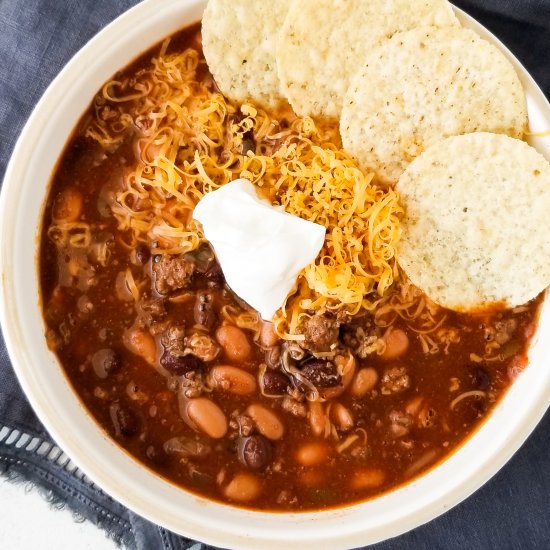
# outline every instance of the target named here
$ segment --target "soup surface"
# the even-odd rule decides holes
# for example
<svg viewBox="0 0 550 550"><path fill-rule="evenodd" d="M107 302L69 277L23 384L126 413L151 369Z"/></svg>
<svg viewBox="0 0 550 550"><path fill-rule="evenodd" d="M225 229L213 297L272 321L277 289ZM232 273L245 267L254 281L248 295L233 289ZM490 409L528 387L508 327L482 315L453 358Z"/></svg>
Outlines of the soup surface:
<svg viewBox="0 0 550 550"><path fill-rule="evenodd" d="M137 460L179 486L212 499L262 510L299 511L335 507L371 498L411 480L447 457L480 425L524 366L541 298L516 309L472 315L447 311L430 301L395 268L394 281L384 293L353 313L313 307L294 328L265 322L230 290L210 245L189 232L189 247L182 246L198 194L151 192L164 160L171 158L180 168L174 172L181 182L191 181L191 161L206 146L227 160L228 171L252 150L268 157L292 139L297 118L283 109L270 115L279 132L267 132L258 126L238 128L238 150L230 150L236 142L167 141L162 131L148 131L172 107L182 128L194 123L199 134L209 136L208 108L190 122L186 110L167 100L171 86L185 70L206 95L220 97L202 56L199 25L194 25L143 55L102 89L79 123L57 167L45 211L40 266L46 335L74 388L98 423ZM246 117L246 112L217 98L217 123L231 133ZM162 214L165 232L152 230L154 217ZM318 127L330 136L332 121L317 121ZM216 181L218 167L204 167L210 181ZM153 76L162 59L165 81ZM266 191L275 203L280 198L275 188Z"/></svg>

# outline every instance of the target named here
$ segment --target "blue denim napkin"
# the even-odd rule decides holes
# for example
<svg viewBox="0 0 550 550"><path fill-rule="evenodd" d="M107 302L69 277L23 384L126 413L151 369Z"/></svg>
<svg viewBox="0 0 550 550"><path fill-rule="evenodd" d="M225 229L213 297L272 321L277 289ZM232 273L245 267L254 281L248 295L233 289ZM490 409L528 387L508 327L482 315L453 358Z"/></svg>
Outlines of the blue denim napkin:
<svg viewBox="0 0 550 550"><path fill-rule="evenodd" d="M76 468L51 439L34 414L21 391L10 364L3 341L0 336L0 473L15 481L24 480L41 488L48 499L57 506L67 506L79 517L92 521L123 547L140 550L207 550L208 546L176 535L139 517L109 497ZM470 549L550 549L550 414L547 414L530 438L498 475L463 503L432 522L395 539L372 546L376 550L408 548L437 550ZM32 109L47 86L71 56L105 25L137 2L132 0L0 0L0 181L15 142ZM458 4L501 38L526 66L548 96L550 92L550 0L461 0Z"/></svg>

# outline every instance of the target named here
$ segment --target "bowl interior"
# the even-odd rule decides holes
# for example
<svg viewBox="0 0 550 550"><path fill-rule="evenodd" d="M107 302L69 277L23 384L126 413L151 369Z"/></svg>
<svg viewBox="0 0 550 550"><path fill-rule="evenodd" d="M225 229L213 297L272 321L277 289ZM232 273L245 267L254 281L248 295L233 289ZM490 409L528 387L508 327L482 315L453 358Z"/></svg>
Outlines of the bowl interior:
<svg viewBox="0 0 550 550"><path fill-rule="evenodd" d="M176 532L224 547L264 549L285 547L291 549L319 543L326 549L355 547L398 535L435 517L459 502L484 483L508 460L534 428L550 403L550 369L545 368L550 351L550 306L545 303L530 355L530 363L488 420L474 436L445 462L423 477L389 494L365 503L331 511L299 514L275 514L248 511L204 500L170 484L143 467L116 446L101 430L85 410L69 386L54 356L46 347L40 304L35 251L39 237L43 203L51 174L74 125L104 81L146 49L181 28L200 19L205 2L201 0L145 0L106 28L75 56L50 87L36 108L19 141L6 174L0 204L0 259L1 287L0 316L10 356L24 390L38 415L56 441L88 476L114 497L143 516ZM517 61L488 31L457 10L462 23L500 46L515 66L526 90L532 133L550 128L550 106L537 86ZM532 136L529 142L550 160L550 138Z"/></svg>

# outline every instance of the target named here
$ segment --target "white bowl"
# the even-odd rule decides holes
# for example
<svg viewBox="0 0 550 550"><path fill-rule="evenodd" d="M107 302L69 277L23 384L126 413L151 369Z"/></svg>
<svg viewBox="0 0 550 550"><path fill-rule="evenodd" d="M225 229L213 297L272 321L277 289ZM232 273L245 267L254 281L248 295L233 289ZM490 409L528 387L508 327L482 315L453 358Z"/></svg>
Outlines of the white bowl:
<svg viewBox="0 0 550 550"><path fill-rule="evenodd" d="M502 467L532 431L550 404L550 373L545 358L550 356L550 307L544 307L531 351L529 364L480 430L446 461L423 477L395 491L365 503L325 512L294 514L276 514L248 511L216 503L200 498L172 485L138 463L108 438L86 411L70 387L55 357L46 346L39 297L37 270L37 250L43 206L50 176L74 126L103 82L145 50L165 37L200 18L205 2L200 0L147 0L123 15L105 29L77 54L49 87L30 118L18 142L6 174L0 202L0 262L1 286L0 317L9 353L20 382L35 411L55 440L90 478L112 496L141 515L178 533L223 547L249 549L300 549L321 546L325 550L356 547L396 536L434 518L458 503L478 488ZM539 88L514 57L485 29L457 9L461 21L501 48L515 66L526 89L532 130L541 131L550 127L550 107ZM550 138L533 138L531 143L550 159Z"/></svg>

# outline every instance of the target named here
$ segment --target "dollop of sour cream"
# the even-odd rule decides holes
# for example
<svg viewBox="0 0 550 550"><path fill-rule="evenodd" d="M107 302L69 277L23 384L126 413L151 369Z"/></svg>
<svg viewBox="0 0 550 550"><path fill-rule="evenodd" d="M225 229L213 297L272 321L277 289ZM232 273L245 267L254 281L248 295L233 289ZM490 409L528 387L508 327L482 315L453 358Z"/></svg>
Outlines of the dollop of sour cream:
<svg viewBox="0 0 550 550"><path fill-rule="evenodd" d="M194 219L201 223L206 239L211 243L224 274L227 283L236 294L259 312L263 320L271 320L286 298L295 288L297 278L302 269L314 261L323 245L326 231L324 226L303 219L283 211L281 207L274 207L266 200L259 197L253 184L245 179L239 179L225 185L203 197L196 206L193 215Z"/></svg>

